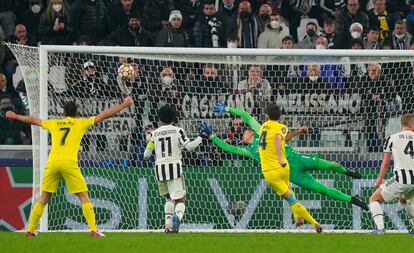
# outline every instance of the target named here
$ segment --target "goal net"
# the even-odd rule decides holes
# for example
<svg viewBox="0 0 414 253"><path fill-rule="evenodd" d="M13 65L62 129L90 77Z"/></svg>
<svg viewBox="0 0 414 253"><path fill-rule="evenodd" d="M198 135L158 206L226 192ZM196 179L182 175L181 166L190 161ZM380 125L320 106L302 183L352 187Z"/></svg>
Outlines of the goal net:
<svg viewBox="0 0 414 253"><path fill-rule="evenodd" d="M120 102L126 94L133 96L134 106L88 130L81 145L79 160L95 209L98 228L104 230L151 230L162 229L164 225L164 198L159 196L152 160L143 162L142 155L150 132L159 125L157 110L164 104L174 104L179 112L177 125L185 129L189 137L196 138L198 125L205 120L213 125L215 134L233 145L242 146L242 132L249 127L238 118L228 114L212 113L215 101L224 101L229 106L241 108L253 115L260 123L265 122L264 109L269 102L277 102L283 110L282 120L292 131L305 123L310 127L309 133L295 138L290 143L297 151L306 154L318 154L323 158L338 162L359 172L363 179L353 179L335 172L315 170L308 172L322 183L335 188L350 196L359 195L366 203L373 189L382 155L382 141L386 135L398 131L400 115L413 110L413 68L414 54L407 51L364 51L281 50L193 49L43 46L39 49L12 45L8 45L16 56L22 71L32 115L47 118L61 117L63 103L75 100L82 116L92 116ZM181 230L200 229L237 229L246 230L279 229L296 229L290 209L265 183L258 164L248 159L225 153L206 140L194 152L184 152L183 164L187 194L186 211ZM309 210L316 220L328 230L364 230L373 228L370 214L353 205L292 185L297 197ZM41 226L42 230L75 230L87 228L79 202L75 196L69 194L63 182L49 204ZM48 134L38 128L33 128L34 201L38 198L43 167L47 159ZM405 213L397 201L384 205L386 228L403 231L408 225ZM118 67L124 63L132 64L136 70L135 80L121 81L117 73ZM308 225L298 229L309 230Z"/></svg>

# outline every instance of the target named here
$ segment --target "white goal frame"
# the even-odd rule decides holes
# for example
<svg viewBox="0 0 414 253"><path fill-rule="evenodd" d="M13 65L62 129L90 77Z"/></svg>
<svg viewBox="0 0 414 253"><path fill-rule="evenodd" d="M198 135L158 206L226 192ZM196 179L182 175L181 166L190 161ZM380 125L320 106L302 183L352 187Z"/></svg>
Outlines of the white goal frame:
<svg viewBox="0 0 414 253"><path fill-rule="evenodd" d="M93 46L67 46L41 45L39 50L40 84L40 113L39 115L41 119L48 119L48 94L47 90L48 78L48 53L88 53L118 55L132 55L136 54L155 55L198 55L203 56L207 55L226 56L277 56L294 56L303 57L307 56L320 57L330 56L331 57L412 57L414 60L414 50L319 50L297 49L245 49L211 48L167 48L145 47L115 47ZM39 162L40 178L42 178L47 160L48 156L48 135L46 130L40 130L39 153L40 151ZM40 232L48 231L48 209L46 205L42 218L40 221ZM33 201L37 200L33 195ZM337 62L343 65L344 62Z"/></svg>

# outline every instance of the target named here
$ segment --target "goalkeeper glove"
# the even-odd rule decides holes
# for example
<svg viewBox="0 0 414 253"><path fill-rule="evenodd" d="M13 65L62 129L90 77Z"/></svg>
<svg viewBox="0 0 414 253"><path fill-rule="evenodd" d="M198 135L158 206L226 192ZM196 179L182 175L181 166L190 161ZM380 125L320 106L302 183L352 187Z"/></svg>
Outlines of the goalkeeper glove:
<svg viewBox="0 0 414 253"><path fill-rule="evenodd" d="M209 139L209 138L212 133L212 127L206 122L202 122L199 127L198 132L199 136L201 136L203 138Z"/></svg>
<svg viewBox="0 0 414 253"><path fill-rule="evenodd" d="M216 103L213 109L214 114L215 113L222 113L226 111L226 106L225 102L219 101L217 102Z"/></svg>

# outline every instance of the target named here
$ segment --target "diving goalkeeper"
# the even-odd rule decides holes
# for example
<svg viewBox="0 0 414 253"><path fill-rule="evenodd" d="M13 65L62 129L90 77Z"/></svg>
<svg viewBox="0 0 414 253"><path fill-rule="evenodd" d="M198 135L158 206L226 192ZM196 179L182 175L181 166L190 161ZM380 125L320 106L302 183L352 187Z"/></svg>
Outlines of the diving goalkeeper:
<svg viewBox="0 0 414 253"><path fill-rule="evenodd" d="M298 153L291 146L287 145L285 147L286 156L290 166L290 181L296 185L305 189L325 195L334 199L354 204L367 211L369 207L356 196L350 196L332 187L326 186L314 178L309 172L314 170L327 171L332 171L346 175L360 180L361 176L358 172L346 168L336 162L321 159L318 155L308 156ZM260 158L258 150L259 138L259 132L261 125L248 113L241 109L228 107L222 102L217 102L213 110L214 112L219 113L229 112L230 114L241 117L243 121L249 125L250 129L244 131L243 136L243 142L248 146L234 146L227 143L212 133L212 128L207 123L203 122L200 128L204 128L209 134L208 138L216 145L226 152L248 157L260 162ZM286 135L286 140L288 141L297 135L307 132L306 126Z"/></svg>

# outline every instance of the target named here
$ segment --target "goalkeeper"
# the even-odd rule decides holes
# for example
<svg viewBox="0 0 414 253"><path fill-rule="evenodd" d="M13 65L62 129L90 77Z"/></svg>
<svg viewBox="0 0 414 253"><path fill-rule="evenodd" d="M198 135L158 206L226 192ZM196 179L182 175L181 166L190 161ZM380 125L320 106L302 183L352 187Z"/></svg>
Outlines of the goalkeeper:
<svg viewBox="0 0 414 253"><path fill-rule="evenodd" d="M358 196L350 196L332 187L326 186L314 178L309 172L313 170L329 171L334 171L360 180L361 176L359 173L344 167L338 163L322 159L318 155L308 156L298 153L290 145L285 145L286 156L290 166L290 181L296 185L305 189L325 195L334 199L354 204L367 211L369 206L360 200ZM249 125L250 129L244 131L243 136L243 141L248 146L234 146L227 143L212 133L212 128L205 121L201 125L199 130L209 134L207 138L213 141L215 145L227 152L251 158L259 162L260 160L258 149L260 124L248 113L241 109L228 107L222 102L217 102L213 111L217 113L221 113L228 112L233 115L241 117L243 121ZM307 127L301 127L300 129L288 134L285 139L288 141L297 135L307 132Z"/></svg>

